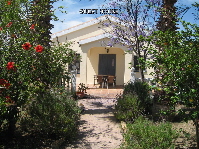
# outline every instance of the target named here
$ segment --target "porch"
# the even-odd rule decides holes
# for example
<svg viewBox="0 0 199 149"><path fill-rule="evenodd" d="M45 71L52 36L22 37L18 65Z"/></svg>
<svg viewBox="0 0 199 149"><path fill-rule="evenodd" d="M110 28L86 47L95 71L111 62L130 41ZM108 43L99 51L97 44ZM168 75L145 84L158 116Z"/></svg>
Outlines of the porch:
<svg viewBox="0 0 199 149"><path fill-rule="evenodd" d="M111 85L108 89L106 88L100 88L96 85L94 86L93 84L91 87L90 85L88 89L87 90L87 94L89 98L105 98L107 99L112 98L116 98L116 96L123 93L123 87L122 85L118 85L114 87L112 86Z"/></svg>

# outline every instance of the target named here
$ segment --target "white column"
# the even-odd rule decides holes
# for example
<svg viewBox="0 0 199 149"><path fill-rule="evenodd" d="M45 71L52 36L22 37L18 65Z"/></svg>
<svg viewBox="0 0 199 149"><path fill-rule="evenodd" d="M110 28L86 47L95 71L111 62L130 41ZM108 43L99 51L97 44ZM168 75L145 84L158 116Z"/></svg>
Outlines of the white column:
<svg viewBox="0 0 199 149"><path fill-rule="evenodd" d="M125 66L124 79L124 83L128 83L126 82L130 81L131 77L131 69L129 68L130 66L130 64L128 63L132 62L132 54L125 54Z"/></svg>
<svg viewBox="0 0 199 149"><path fill-rule="evenodd" d="M80 83L83 83L87 85L87 53L81 53L81 57L80 68Z"/></svg>

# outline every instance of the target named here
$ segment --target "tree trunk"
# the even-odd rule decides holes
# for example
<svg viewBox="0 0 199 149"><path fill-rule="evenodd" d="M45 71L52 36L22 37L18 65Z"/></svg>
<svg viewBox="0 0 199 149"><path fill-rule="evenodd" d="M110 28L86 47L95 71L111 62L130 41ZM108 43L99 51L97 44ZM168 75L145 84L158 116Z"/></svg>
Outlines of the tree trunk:
<svg viewBox="0 0 199 149"><path fill-rule="evenodd" d="M174 6L177 1L178 0L161 0L163 1L162 8L159 20L157 24L157 26L158 30L163 31L163 32L169 30L174 31L178 29L178 27L176 27L177 23L176 25L177 20L176 15L176 7Z"/></svg>
<svg viewBox="0 0 199 149"><path fill-rule="evenodd" d="M139 1L137 2L138 4L136 8L135 15L135 27L134 28L136 32L135 33L135 38L136 46L136 50L138 53L138 58L139 58L143 57L141 55L140 44L140 40L139 39L137 29L138 31L138 11ZM138 61L140 70L141 80L143 83L145 79L144 80L144 75L142 67L142 65L138 59Z"/></svg>
<svg viewBox="0 0 199 149"><path fill-rule="evenodd" d="M37 40L37 44L42 44L46 48L50 48L51 38L50 33L51 35L51 31L50 31L53 27L53 26L50 22L52 18L52 14L50 14L53 2L52 0L33 0L31 7L31 15L33 22L31 23L35 24L36 22L36 26L35 31L39 33L40 36L39 36Z"/></svg>
<svg viewBox="0 0 199 149"><path fill-rule="evenodd" d="M7 136L10 138L12 138L15 132L16 128L17 116L18 112L17 105L9 105L7 108L8 116L7 114L8 121L8 125Z"/></svg>

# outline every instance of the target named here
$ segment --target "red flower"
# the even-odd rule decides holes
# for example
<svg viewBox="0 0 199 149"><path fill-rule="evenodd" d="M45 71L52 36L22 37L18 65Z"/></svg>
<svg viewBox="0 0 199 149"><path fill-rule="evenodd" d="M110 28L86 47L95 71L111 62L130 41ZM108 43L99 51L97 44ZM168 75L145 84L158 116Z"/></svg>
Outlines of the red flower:
<svg viewBox="0 0 199 149"><path fill-rule="evenodd" d="M9 88L11 84L9 83L7 83L4 85L6 88L7 90Z"/></svg>
<svg viewBox="0 0 199 149"><path fill-rule="evenodd" d="M4 30L2 29L4 28L0 27L0 31Z"/></svg>
<svg viewBox="0 0 199 149"><path fill-rule="evenodd" d="M8 96L4 97L7 99L12 99Z"/></svg>
<svg viewBox="0 0 199 149"><path fill-rule="evenodd" d="M0 79L0 85L7 88L5 89L8 89L9 88L11 84L9 83L8 82L8 81L4 79Z"/></svg>
<svg viewBox="0 0 199 149"><path fill-rule="evenodd" d="M9 22L6 26L6 27L10 27L12 24L12 22Z"/></svg>
<svg viewBox="0 0 199 149"><path fill-rule="evenodd" d="M11 5L11 1L7 1L7 5Z"/></svg>
<svg viewBox="0 0 199 149"><path fill-rule="evenodd" d="M30 28L31 29L35 29L35 25L33 23Z"/></svg>
<svg viewBox="0 0 199 149"><path fill-rule="evenodd" d="M14 103L13 99L12 101L11 98L8 96L4 97L6 98L6 101L4 102L10 103Z"/></svg>
<svg viewBox="0 0 199 149"><path fill-rule="evenodd" d="M12 34L11 37L13 38L17 38L16 34Z"/></svg>
<svg viewBox="0 0 199 149"><path fill-rule="evenodd" d="M32 66L33 70L36 70L36 67L34 66Z"/></svg>
<svg viewBox="0 0 199 149"><path fill-rule="evenodd" d="M8 62L7 67L8 70L14 69L15 65L14 67L14 62Z"/></svg>
<svg viewBox="0 0 199 149"><path fill-rule="evenodd" d="M27 42L23 44L22 47L23 49L28 50L33 46L28 42Z"/></svg>
<svg viewBox="0 0 199 149"><path fill-rule="evenodd" d="M43 46L39 45L38 44L35 48L36 52L41 53L43 50L44 49Z"/></svg>
<svg viewBox="0 0 199 149"><path fill-rule="evenodd" d="M11 98L8 96L4 97L6 98L6 101L4 102L11 103Z"/></svg>
<svg viewBox="0 0 199 149"><path fill-rule="evenodd" d="M0 85L3 85L8 82L4 79L0 79Z"/></svg>

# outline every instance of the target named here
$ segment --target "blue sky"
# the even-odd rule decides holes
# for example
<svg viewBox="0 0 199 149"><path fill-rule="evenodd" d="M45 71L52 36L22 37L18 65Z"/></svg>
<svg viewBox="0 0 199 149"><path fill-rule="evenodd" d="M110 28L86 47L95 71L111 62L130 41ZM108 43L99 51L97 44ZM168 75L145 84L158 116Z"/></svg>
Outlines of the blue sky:
<svg viewBox="0 0 199 149"><path fill-rule="evenodd" d="M59 19L63 21L63 23L59 21L53 22L54 26L54 29L52 29L52 33L54 33L65 29L82 23L90 20L95 18L99 16L99 13L98 15L94 14L80 14L80 9L99 9L101 4L102 4L103 0L99 1L95 0L88 1L90 0L64 0L62 1L60 0L60 2L56 2L54 5L55 9L56 8L61 5L62 6L64 6L66 11L67 11L67 14L64 14L57 11L56 14L59 18Z"/></svg>
<svg viewBox="0 0 199 149"><path fill-rule="evenodd" d="M64 6L65 7L64 10L67 11L67 14L64 14L58 11L56 11L56 15L58 16L61 21L51 22L54 24L54 28L50 31L53 33L60 31L73 26L77 25L95 18L100 16L99 11L98 12L98 14L80 14L80 9L97 9L99 10L103 6L101 5L106 4L105 0L63 0L64 1L60 0L60 1L55 3L54 6L55 9L60 6ZM191 9L186 13L188 14L185 14L183 19L187 21L190 21L196 23L193 19L193 15L190 14L195 11L192 9ZM198 1L199 0L178 0L178 5L182 5L181 4L188 6L191 6L191 4ZM63 22L63 23L61 22L62 20Z"/></svg>

